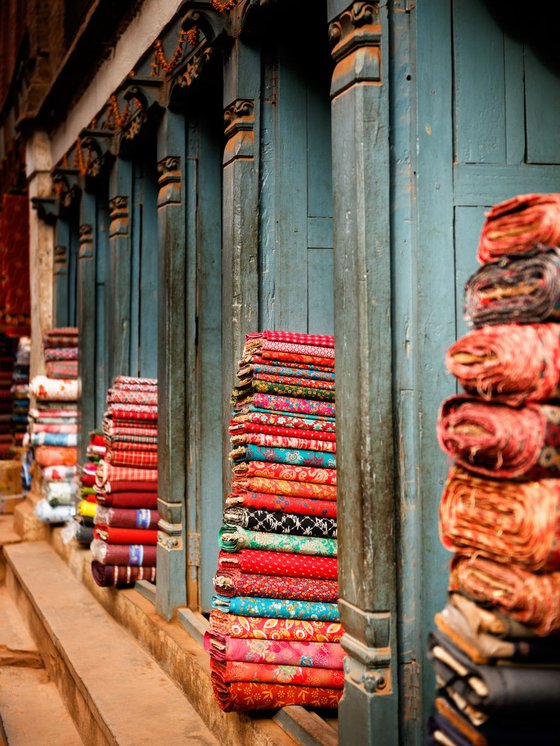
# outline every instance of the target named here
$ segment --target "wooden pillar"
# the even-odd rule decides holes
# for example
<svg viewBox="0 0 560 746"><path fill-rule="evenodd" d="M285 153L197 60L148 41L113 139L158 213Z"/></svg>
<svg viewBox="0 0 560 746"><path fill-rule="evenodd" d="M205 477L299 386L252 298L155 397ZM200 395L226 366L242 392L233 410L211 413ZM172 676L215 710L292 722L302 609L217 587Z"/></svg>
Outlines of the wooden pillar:
<svg viewBox="0 0 560 746"><path fill-rule="evenodd" d="M77 323L80 331L79 342L80 411L80 441L79 446L80 462L85 463L89 432L96 426L95 417L96 333L96 198L93 194L84 192L81 200L80 213L78 267L77 314Z"/></svg>
<svg viewBox="0 0 560 746"><path fill-rule="evenodd" d="M117 157L110 176L109 183L109 214L110 268L110 290L108 302L107 327L109 334L109 381L116 375L130 375L130 324L131 302L131 229L130 210L132 191L132 166L130 162Z"/></svg>
<svg viewBox="0 0 560 746"><path fill-rule="evenodd" d="M331 86L332 110L334 214L335 322L337 372L337 397L339 533L339 553L340 613L345 632L342 643L348 655L345 662L345 692L340 706L339 737L341 743L390 745L399 743L398 719L395 521L392 384L390 220L389 101L388 94L387 9L376 2L345 2L329 0L329 33L335 65Z"/></svg>
<svg viewBox="0 0 560 746"><path fill-rule="evenodd" d="M63 327L69 325L69 262L70 240L70 227L68 222L60 216L56 222L55 231L54 260L53 271L53 323L55 327Z"/></svg>
<svg viewBox="0 0 560 746"><path fill-rule="evenodd" d="M236 38L224 63L224 120L226 140L223 159L223 231L222 264L222 340L224 423L228 422L231 415L230 399L237 366L243 348L245 333L258 330L259 321L258 302L259 191L259 128L261 68L260 53ZM229 440L226 433L224 437L224 482L229 483L231 468L228 458Z"/></svg>
<svg viewBox="0 0 560 746"><path fill-rule="evenodd" d="M158 268L159 278L158 313L158 509L160 516L157 556L156 610L169 620L178 606L185 606L187 598L186 581L185 510L186 496L185 473L186 407L185 403L186 273L185 239L186 221L184 200L185 148L184 116L166 109L158 134L158 233L159 237Z"/></svg>

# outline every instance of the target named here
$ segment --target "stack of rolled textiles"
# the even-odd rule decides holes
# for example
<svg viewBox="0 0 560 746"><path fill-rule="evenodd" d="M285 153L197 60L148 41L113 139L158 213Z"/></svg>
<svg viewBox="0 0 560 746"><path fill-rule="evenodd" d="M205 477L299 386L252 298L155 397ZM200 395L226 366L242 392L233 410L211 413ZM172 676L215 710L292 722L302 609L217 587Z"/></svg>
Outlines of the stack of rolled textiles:
<svg viewBox="0 0 560 746"><path fill-rule="evenodd" d="M157 510L157 380L118 376L107 394L107 411L102 424L107 451L97 470L95 484L97 506L94 522L94 538L91 544L92 556L92 575L99 586L130 587L138 580L156 581L157 527L159 518Z"/></svg>
<svg viewBox="0 0 560 746"><path fill-rule="evenodd" d="M11 394L12 392L12 405L11 428L15 447L20 449L23 445L23 440L27 429L29 405L29 379L30 357L30 337L23 337L19 339L15 362L13 369Z"/></svg>
<svg viewBox="0 0 560 746"><path fill-rule="evenodd" d="M65 364L66 358L76 364L78 353L78 331L75 327L54 328L44 335L43 344L48 376L35 376L30 385L30 392L37 402L29 411L28 445L33 449L35 462L41 469L41 489L44 499L37 504L36 513L44 521L54 523L63 522L70 519L74 512L74 505L77 492L77 457L78 415L77 402L79 394L79 385L76 366L66 370L66 375L62 377L63 368L52 367L56 363Z"/></svg>
<svg viewBox="0 0 560 746"><path fill-rule="evenodd" d="M238 373L240 381L233 393L234 412L230 423L233 469L232 491L227 498L219 541L220 549L210 624L204 643L210 654L213 688L220 707L225 711L263 709L295 704L319 707L337 707L343 688L343 655L338 608L337 558L336 451L334 345L333 337L267 331L248 335Z"/></svg>
<svg viewBox="0 0 560 746"><path fill-rule="evenodd" d="M439 690L430 729L430 743L491 745L550 744L559 742L555 714L560 702L560 481L560 325L553 323L560 305L560 264L555 246L560 239L560 195L529 195L510 200L491 209L483 227L478 256L481 262L499 258L499 264L485 264L467 283L466 311L477 328L452 345L447 354L447 365L468 394L451 397L441 407L438 423L438 441L453 460L440 505L440 536L445 547L454 553L451 565L448 605L435 617L436 631L429 636L428 653L434 667Z"/></svg>
<svg viewBox="0 0 560 746"><path fill-rule="evenodd" d="M12 380L14 364L14 339L0 333L0 459L12 459L14 442L11 427L12 407Z"/></svg>
<svg viewBox="0 0 560 746"><path fill-rule="evenodd" d="M97 509L95 490L95 480L98 467L106 452L106 446L104 436L101 431L95 430L90 433L86 455L86 462L81 466L79 497L76 513L73 518L72 535L80 545L89 547L94 537L94 520Z"/></svg>

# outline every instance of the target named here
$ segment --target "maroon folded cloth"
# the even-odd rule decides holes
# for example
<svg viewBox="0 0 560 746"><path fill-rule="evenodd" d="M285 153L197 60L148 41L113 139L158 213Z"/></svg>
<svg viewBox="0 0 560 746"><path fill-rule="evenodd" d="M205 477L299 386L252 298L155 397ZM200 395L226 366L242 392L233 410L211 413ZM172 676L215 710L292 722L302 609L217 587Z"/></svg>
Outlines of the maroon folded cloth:
<svg viewBox="0 0 560 746"><path fill-rule="evenodd" d="M91 548L92 559L106 565L156 567L157 551L157 546L143 545L109 544L99 539L94 539L91 543L90 550Z"/></svg>
<svg viewBox="0 0 560 746"><path fill-rule="evenodd" d="M136 581L146 580L155 584L156 578L156 567L115 566L104 565L94 560L91 565L92 575L96 583L102 587L109 587L124 588L133 586Z"/></svg>
<svg viewBox="0 0 560 746"><path fill-rule="evenodd" d="M157 492L136 492L132 491L122 492L106 492L101 490L96 492L96 496L97 502L101 505L116 508L123 508L152 509L157 507Z"/></svg>
<svg viewBox="0 0 560 746"><path fill-rule="evenodd" d="M159 515L157 510L129 508L105 507L100 505L97 510L95 519L95 523L114 527L138 529L156 529L159 519Z"/></svg>

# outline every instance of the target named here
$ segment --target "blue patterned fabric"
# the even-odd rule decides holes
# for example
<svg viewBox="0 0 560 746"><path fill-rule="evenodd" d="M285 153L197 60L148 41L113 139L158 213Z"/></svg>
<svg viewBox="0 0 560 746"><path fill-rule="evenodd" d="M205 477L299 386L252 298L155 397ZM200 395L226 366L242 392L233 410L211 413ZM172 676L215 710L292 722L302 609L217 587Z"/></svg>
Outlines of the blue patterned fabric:
<svg viewBox="0 0 560 746"><path fill-rule="evenodd" d="M245 616L256 617L279 618L338 622L340 618L337 604L331 603L299 601L250 597L235 597L229 598L219 595L214 595L212 601L213 608L228 613Z"/></svg>
<svg viewBox="0 0 560 746"><path fill-rule="evenodd" d="M336 456L332 453L302 449L298 449L278 448L249 444L235 449L233 459L235 462L244 461L261 461L287 464L292 465L334 469L336 468Z"/></svg>
<svg viewBox="0 0 560 746"><path fill-rule="evenodd" d="M32 433L30 437L30 444L33 446L43 446L73 447L77 446L77 433L56 433L40 432L38 433Z"/></svg>
<svg viewBox="0 0 560 746"><path fill-rule="evenodd" d="M275 375L297 377L312 379L314 380L335 381L335 372L323 371L314 369L294 368L282 366L272 366L260 364L254 364L252 367L253 372L257 374L260 373Z"/></svg>

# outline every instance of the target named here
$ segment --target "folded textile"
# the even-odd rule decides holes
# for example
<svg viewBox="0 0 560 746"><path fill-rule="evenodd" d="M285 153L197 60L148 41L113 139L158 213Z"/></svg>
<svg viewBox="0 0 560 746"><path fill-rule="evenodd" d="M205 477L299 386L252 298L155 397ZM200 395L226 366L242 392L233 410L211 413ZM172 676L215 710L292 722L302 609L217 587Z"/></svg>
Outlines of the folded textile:
<svg viewBox="0 0 560 746"><path fill-rule="evenodd" d="M107 483L111 483L119 481L134 482L144 482L157 483L157 470L127 467L114 466L103 461L101 461L98 467L96 477L96 485L102 487Z"/></svg>
<svg viewBox="0 0 560 746"><path fill-rule="evenodd" d="M309 398L297 398L293 396L283 396L270 393L256 392L244 398L243 403L237 404L241 408L251 406L267 410L287 412L291 412L305 416L312 414L333 417L335 416L335 404L327 401L316 401Z"/></svg>
<svg viewBox="0 0 560 746"><path fill-rule="evenodd" d="M525 324L556 320L560 319L560 249L555 249L545 253L524 257L504 259L499 262L485 265L469 278L465 286L465 315L477 327L487 324L499 324L516 322Z"/></svg>
<svg viewBox="0 0 560 746"><path fill-rule="evenodd" d="M66 433L44 432L39 432L30 434L30 446L39 446L43 445L50 446L77 446L77 442L78 438L77 433Z"/></svg>
<svg viewBox="0 0 560 746"><path fill-rule="evenodd" d="M88 547L93 539L93 527L88 526L76 523L74 537L78 543L84 546Z"/></svg>
<svg viewBox="0 0 560 746"><path fill-rule="evenodd" d="M232 403L236 404L238 402L241 404L249 399L256 393L278 395L282 397L294 397L306 402L308 407L313 411L314 407L310 404L310 400L317 401L334 402L335 398L335 391L323 388L314 388L275 381L261 380L253 378L240 385L235 387L232 396ZM327 415L331 412L325 412Z"/></svg>
<svg viewBox="0 0 560 746"><path fill-rule="evenodd" d="M460 651L448 643L438 631L430 634L428 640L428 657L432 662L439 684L448 691L456 702L463 701L465 710L470 706L491 714L520 716L521 712L532 716L539 713L552 715L560 703L560 677L558 669L518 665L498 666L476 664Z"/></svg>
<svg viewBox="0 0 560 746"><path fill-rule="evenodd" d="M465 614L456 604L448 603L444 609L436 614L434 619L442 640L448 642L470 658L476 664L488 664L494 662L512 662L536 664L543 663L554 663L560 666L560 636L554 635L547 638L534 637L527 639L508 639L480 631L473 622L477 618L472 614ZM468 598L464 600L471 603Z"/></svg>
<svg viewBox="0 0 560 746"><path fill-rule="evenodd" d="M105 463L115 466L130 467L137 467L143 469L157 469L158 458L157 449L154 451L127 450L112 448L107 451L105 458Z"/></svg>
<svg viewBox="0 0 560 746"><path fill-rule="evenodd" d="M304 449L307 451L320 451L332 453L336 453L336 441L314 439L293 437L284 435L272 435L261 432L256 433L231 434L231 440L232 446L242 446L250 444L257 446L264 447L298 449Z"/></svg>
<svg viewBox="0 0 560 746"><path fill-rule="evenodd" d="M129 545L133 544L142 545L157 545L158 530L126 528L102 525L97 522L94 531L94 538L102 540L110 544L124 544Z"/></svg>
<svg viewBox="0 0 560 746"><path fill-rule="evenodd" d="M338 599L338 582L334 580L325 580L296 577L291 577L251 574L244 573L237 569L218 569L214 579L214 588L219 595L226 596L253 596L265 598L287 599L336 603Z"/></svg>
<svg viewBox="0 0 560 746"><path fill-rule="evenodd" d="M311 345L334 348L334 336L330 335L321 335L293 332L289 332L277 330L263 330L265 331L249 333L246 336L246 341L250 341L256 339L260 339L268 341L289 343L294 344Z"/></svg>
<svg viewBox="0 0 560 746"><path fill-rule="evenodd" d="M534 631L529 627L512 618L509 614L504 613L494 607L482 606L461 593L449 593L449 603L459 609L462 615L467 618L472 629L481 634L488 634L512 640L534 638Z"/></svg>
<svg viewBox="0 0 560 746"><path fill-rule="evenodd" d="M97 509L97 504L82 499L77 506L77 511L81 516L85 516L93 518L95 517Z"/></svg>
<svg viewBox="0 0 560 746"><path fill-rule="evenodd" d="M336 506L336 485L330 485L262 477L244 477L234 475L231 497L249 492L254 493L263 493L278 496L295 497L316 500L329 500Z"/></svg>
<svg viewBox="0 0 560 746"><path fill-rule="evenodd" d="M337 523L336 518L325 518L318 516L303 516L296 514L240 507L226 507L223 516L224 520L227 524L240 526L244 528L259 531L305 536L312 536L332 538L336 538L337 532Z"/></svg>
<svg viewBox="0 0 560 746"><path fill-rule="evenodd" d="M92 559L106 565L156 567L157 550L156 546L148 545L132 545L110 544L98 539L94 539L91 544L91 548Z"/></svg>
<svg viewBox="0 0 560 746"><path fill-rule="evenodd" d="M159 516L157 510L115 508L111 507L99 506L96 515L96 523L104 525L125 528L148 529L156 529L158 524Z"/></svg>
<svg viewBox="0 0 560 746"><path fill-rule="evenodd" d="M92 575L98 586L105 587L113 587L120 588L129 587L139 580L146 580L154 583L156 580L156 567L148 567L104 565L94 560L91 565Z"/></svg>
<svg viewBox="0 0 560 746"><path fill-rule="evenodd" d="M325 469L336 469L336 458L335 454L321 452L312 450L265 447L251 444L244 446L238 446L231 451L230 458L236 463L243 461L271 462L279 464L283 464L303 466Z"/></svg>
<svg viewBox="0 0 560 746"><path fill-rule="evenodd" d="M215 673L212 677L212 683L215 696L219 706L225 712L244 710L260 710L294 705L323 708L337 708L339 699L342 695L342 690L338 689L280 684L248 682L223 683Z"/></svg>
<svg viewBox="0 0 560 746"><path fill-rule="evenodd" d="M79 397L79 383L77 379L51 379L44 376L36 376L30 383L30 392L37 400L62 401L76 401Z"/></svg>
<svg viewBox="0 0 560 746"><path fill-rule="evenodd" d="M270 338L270 337L247 335L245 341L243 356L243 361L255 354L264 355L265 351L272 353L276 352L289 353L306 356L318 356L330 359L334 362L335 354L334 346L315 345L309 344Z"/></svg>
<svg viewBox="0 0 560 746"><path fill-rule="evenodd" d="M267 682L279 684L292 684L301 686L325 687L342 689L344 684L344 673L338 669L311 667L296 665L279 665L275 663L256 663L230 660L218 661L211 658L211 670L221 677L223 683L229 683L242 681Z"/></svg>
<svg viewBox="0 0 560 746"><path fill-rule="evenodd" d="M323 441L327 441L336 446L336 434L333 432L328 432L309 428L307 429L291 426L283 426L264 424L259 422L243 421L237 421L232 418L229 428L229 432L231 436L232 442L237 442L233 439L245 436L265 435L266 436L282 436L304 440Z"/></svg>
<svg viewBox="0 0 560 746"><path fill-rule="evenodd" d="M66 379L77 378L78 374L78 361L77 360L56 360L50 361L45 363L46 374L48 378L57 379Z"/></svg>
<svg viewBox="0 0 560 746"><path fill-rule="evenodd" d="M236 463L233 467L234 479L240 477L244 479L251 477L261 477L265 478L305 482L313 484L321 484L336 485L336 470L333 468L326 468L285 464L265 461L251 460L252 461Z"/></svg>
<svg viewBox="0 0 560 746"><path fill-rule="evenodd" d="M338 622L314 621L303 619L279 618L269 618L253 616L242 616L213 609L210 614L210 624L212 630L226 636L234 638L255 638L273 640L302 640L324 642L340 642L343 634L342 626Z"/></svg>
<svg viewBox="0 0 560 746"><path fill-rule="evenodd" d="M307 392L310 398L324 399L328 391L333 392L334 396L335 386L335 381L322 380L303 375L299 375L299 370L293 369L287 373L281 374L274 370L274 366L260 366L270 368L271 372L265 372L261 370L257 370L253 367L247 370L244 374L239 370L238 374L240 382L236 390L248 392L252 387L254 382L265 382L293 387L299 392L292 395L299 398L303 395L303 391ZM309 373L313 371L305 371L305 373ZM322 371L317 371L322 374Z"/></svg>
<svg viewBox="0 0 560 746"><path fill-rule="evenodd" d="M206 632L204 636L204 644L205 648L215 660L222 661L226 660L259 663L275 663L279 665L291 665L342 670L345 653L340 643L328 643L290 640L274 641L251 638L239 638L225 637L215 632Z"/></svg>
<svg viewBox="0 0 560 746"><path fill-rule="evenodd" d="M30 425L29 429L31 434L48 433L55 433L78 434L78 424L66 424L62 423L56 424L44 424L35 422Z"/></svg>
<svg viewBox="0 0 560 746"><path fill-rule="evenodd" d="M560 453L555 449L560 440L560 407L546 405L528 404L518 410L502 404L485 402L466 396L452 396L443 402L438 416L437 433L440 445L457 463L476 473L495 478L515 478L534 479L558 476L560 472Z"/></svg>
<svg viewBox="0 0 560 746"><path fill-rule="evenodd" d="M512 481L483 479L458 468L452 468L444 488L439 513L440 538L444 546L451 551L460 551L466 554L482 555L503 563L514 563L532 571L560 569L560 479L550 479L521 483Z"/></svg>
<svg viewBox="0 0 560 746"><path fill-rule="evenodd" d="M471 558L456 554L452 561L449 583L449 590L462 592L474 600L492 605L532 628L536 635L544 636L560 631L560 572L541 574L532 573L513 565L506 565L476 556Z"/></svg>
<svg viewBox="0 0 560 746"><path fill-rule="evenodd" d="M231 568L236 568L243 572L271 576L277 575L281 576L337 580L338 567L337 559L332 557L307 555L272 551L264 551L252 549L243 549L235 552L220 551L218 557L218 565L220 569Z"/></svg>
<svg viewBox="0 0 560 746"><path fill-rule="evenodd" d="M77 361L79 351L77 347L56 347L54 348L47 348L44 352L44 357L46 362L59 361Z"/></svg>
<svg viewBox="0 0 560 746"><path fill-rule="evenodd" d="M263 493L238 491L229 495L226 499L226 508L237 506L256 509L311 516L319 516L327 518L337 518L337 506L335 501L303 498L281 495L275 495Z"/></svg>
<svg viewBox="0 0 560 746"><path fill-rule="evenodd" d="M135 404L149 406L157 406L157 387L155 390L151 389L147 390L140 387L135 390L130 390L115 388L109 389L107 393L107 402L109 405L116 404Z"/></svg>
<svg viewBox="0 0 560 746"><path fill-rule="evenodd" d="M54 466L73 466L77 464L77 449L73 447L40 446L35 448L35 460L38 465L43 467Z"/></svg>
<svg viewBox="0 0 560 746"><path fill-rule="evenodd" d="M294 428L306 431L313 431L316 438L321 437L316 432L330 433L334 435L336 431L336 423L334 418L309 415L300 415L283 412L255 408L251 405L242 408L242 410L235 412L230 424L230 428L242 425L280 427L290 429ZM259 426L257 431L261 431Z"/></svg>
<svg viewBox="0 0 560 746"><path fill-rule="evenodd" d="M294 620L305 620L339 622L338 604L331 603L300 601L250 597L234 597L230 598L218 595L213 595L212 600L213 609L236 615L254 617L282 618Z"/></svg>
<svg viewBox="0 0 560 746"><path fill-rule="evenodd" d="M119 491L115 492L107 491L96 491L96 497L100 505L126 509L135 508L142 509L157 508L157 492L151 492Z"/></svg>
<svg viewBox="0 0 560 746"><path fill-rule="evenodd" d="M238 376L241 380L247 376L254 375L296 376L305 379L319 381L326 381L335 382L335 372L331 369L327 370L323 370L316 368L305 368L301 367L295 368L280 364L262 364L249 363L242 364L238 370Z"/></svg>
<svg viewBox="0 0 560 746"><path fill-rule="evenodd" d="M560 243L560 194L528 194L519 195L495 205L487 212L481 233L477 256L480 263L498 260L505 255L521 254L556 246Z"/></svg>
<svg viewBox="0 0 560 746"><path fill-rule="evenodd" d="M34 511L36 516L43 522L55 524L56 523L64 523L71 518L74 510L71 505L67 505L51 506L46 499L41 499L36 503Z"/></svg>
<svg viewBox="0 0 560 746"><path fill-rule="evenodd" d="M247 530L239 526L224 524L219 533L219 547L225 551L235 552L241 549L254 549L310 555L335 557L337 553L337 540L328 538L307 537L278 534Z"/></svg>
<svg viewBox="0 0 560 746"><path fill-rule="evenodd" d="M147 425L141 420L134 422L130 421L125 424L118 420L114 421L112 417L106 416L103 421L103 432L105 436L110 438L121 437L148 437L157 439L157 425Z"/></svg>
<svg viewBox="0 0 560 746"><path fill-rule="evenodd" d="M115 377L114 382L114 386L129 385L133 385L141 387L157 387L157 379L153 378L143 378L120 375Z"/></svg>
<svg viewBox="0 0 560 746"><path fill-rule="evenodd" d="M73 466L53 465L53 466L44 467L42 475L44 480L49 481L62 481L71 479L77 475L77 467Z"/></svg>
<svg viewBox="0 0 560 746"><path fill-rule="evenodd" d="M114 403L110 405L110 412L114 420L121 420L123 424L136 421L156 421L158 417L158 406L129 404Z"/></svg>
<svg viewBox="0 0 560 746"><path fill-rule="evenodd" d="M131 451L139 449L143 451L153 451L157 452L157 437L139 436L109 436L107 439L108 447L113 451Z"/></svg>
<svg viewBox="0 0 560 746"><path fill-rule="evenodd" d="M477 394L485 399L517 405L527 401L541 401L559 396L560 368L560 324L537 324L531 325L503 324L505 325L488 326L472 331L452 345L447 352L446 361L448 370L458 378L459 382L468 393Z"/></svg>
<svg viewBox="0 0 560 746"><path fill-rule="evenodd" d="M52 482L43 482L42 489L43 496L46 498L51 506L62 505L70 505L79 488L75 482L63 481L54 481Z"/></svg>

